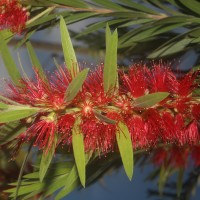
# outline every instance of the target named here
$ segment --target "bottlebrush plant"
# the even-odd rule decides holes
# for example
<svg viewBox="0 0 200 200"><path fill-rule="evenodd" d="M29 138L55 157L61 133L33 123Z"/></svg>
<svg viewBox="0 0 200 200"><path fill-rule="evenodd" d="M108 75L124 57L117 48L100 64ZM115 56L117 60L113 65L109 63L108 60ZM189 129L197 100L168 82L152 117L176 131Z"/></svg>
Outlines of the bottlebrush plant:
<svg viewBox="0 0 200 200"><path fill-rule="evenodd" d="M26 23L28 19L28 12L27 12L25 7L23 7L20 1L21 0L1 0L0 5L0 30L8 29L12 31L13 33L17 33L19 34L24 30Z"/></svg>
<svg viewBox="0 0 200 200"><path fill-rule="evenodd" d="M60 30L65 63L61 66L57 65L57 69L51 74L44 72L29 41L27 44L36 77L32 79L26 76L21 77L9 52L5 41L1 37L2 55L6 65L12 81L6 81L4 89L0 96L0 144L13 147L13 157L25 146L29 146L17 182L12 183L13 187L6 191L13 198L28 199L32 197L45 198L57 191L55 199L60 199L64 197L76 188L81 186L85 187L90 184L116 162L122 162L127 176L131 180L133 175L135 155L148 150L153 152L152 160L160 170L159 190L162 191L167 178L172 172L172 168L179 172L177 191L179 196L181 191L181 182L183 178L183 169L187 164L187 159L182 159L181 155L191 160L196 167L200 164L198 157L199 148L199 122L200 118L199 87L199 71L192 71L179 77L175 75L170 67L163 62L152 62L151 67L143 63L131 65L128 71L124 71L117 66L117 58L118 36L117 29L112 33L107 24L106 31L106 54L104 64L100 64L95 70L81 67L77 60L64 19L60 16ZM22 176L30 152L38 150L34 172ZM27 17L26 15L22 24L16 27L9 24L4 27L10 29L14 32L21 32ZM2 4L4 8L1 11L1 20L7 8ZM19 1L6 1L10 3L19 3ZM61 157L59 162L54 160Z"/></svg>

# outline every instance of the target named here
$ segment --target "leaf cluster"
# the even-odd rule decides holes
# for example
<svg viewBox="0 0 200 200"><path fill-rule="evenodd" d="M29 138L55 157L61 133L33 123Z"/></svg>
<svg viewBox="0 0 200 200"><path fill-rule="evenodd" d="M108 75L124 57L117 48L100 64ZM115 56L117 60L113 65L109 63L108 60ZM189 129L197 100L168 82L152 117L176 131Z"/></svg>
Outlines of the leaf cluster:
<svg viewBox="0 0 200 200"><path fill-rule="evenodd" d="M107 0L102 1L100 0L85 1L76 0L72 1L58 0L24 0L23 5L29 5L30 19L27 23L26 30L26 37L17 45L19 46L29 39L34 33L34 32L51 27L59 22L59 16L62 16L67 24L72 24L84 20L96 18L98 20L94 22L88 20L89 24L85 29L76 35L77 39L86 41L89 46L89 42L95 42L89 40L89 35L98 33L95 37L100 37L101 31L105 28L107 24L115 29L118 28L119 38L119 52L126 52L127 56L133 54L138 55L142 55L151 59L159 58L173 55L191 49L199 50L200 32L199 26L200 20L200 2L196 0L185 1L179 0L166 0L162 1L158 0L143 0L139 1L125 0L119 0L115 1ZM9 33L4 33L4 38L7 38L11 37Z"/></svg>

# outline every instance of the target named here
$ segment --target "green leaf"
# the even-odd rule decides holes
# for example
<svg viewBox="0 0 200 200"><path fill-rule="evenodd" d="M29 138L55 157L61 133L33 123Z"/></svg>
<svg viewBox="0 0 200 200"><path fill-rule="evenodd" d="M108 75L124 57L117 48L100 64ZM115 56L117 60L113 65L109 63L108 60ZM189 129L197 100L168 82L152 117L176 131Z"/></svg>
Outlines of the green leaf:
<svg viewBox="0 0 200 200"><path fill-rule="evenodd" d="M130 46L135 42L139 42L150 37L158 35L169 31L182 26L186 24L188 22L183 22L185 23L180 23L164 25L151 25L151 24L145 27L142 26L136 29L134 29L130 31L120 38L119 43L120 48L128 46Z"/></svg>
<svg viewBox="0 0 200 200"><path fill-rule="evenodd" d="M198 1L194 0L187 1L185 0L180 0L182 1L179 0L179 2L195 13L199 15L200 15L200 3Z"/></svg>
<svg viewBox="0 0 200 200"><path fill-rule="evenodd" d="M158 12L154 11L155 10L149 8L145 6L140 3L136 3L131 0L120 0L120 2L124 3L125 6L129 6L129 7L133 8L142 12L154 14L157 15L155 14L159 14Z"/></svg>
<svg viewBox="0 0 200 200"><path fill-rule="evenodd" d="M6 68L9 75L14 83L18 85L19 84L19 80L21 77L20 73L14 61L10 52L6 43L1 34L1 31L0 34L0 52Z"/></svg>
<svg viewBox="0 0 200 200"><path fill-rule="evenodd" d="M44 73L43 69L37 56L29 40L27 43L26 41L26 46L28 51L32 66L36 68L36 70L37 68L41 77L46 78L45 74Z"/></svg>
<svg viewBox="0 0 200 200"><path fill-rule="evenodd" d="M52 144L50 149L46 152L46 150L43 150L43 152L40 165L40 169L39 174L40 182L43 182L43 180L46 174L52 160L54 155L57 143L57 138L56 133L55 133L51 135L49 139L49 141L50 143L52 139L53 140L53 144ZM51 138L52 137L54 138Z"/></svg>
<svg viewBox="0 0 200 200"><path fill-rule="evenodd" d="M140 97L135 100L134 105L136 107L146 108L151 107L155 105L165 99L169 94L170 93L164 92L158 92L154 93L146 95Z"/></svg>
<svg viewBox="0 0 200 200"><path fill-rule="evenodd" d="M32 30L27 33L26 32L26 37L25 37L19 41L15 47L18 48L20 48L23 44L24 46L24 43L28 41L31 36L35 33L37 29L33 29L35 30Z"/></svg>
<svg viewBox="0 0 200 200"><path fill-rule="evenodd" d="M65 61L66 65L72 76L73 78L79 71L78 65L77 61L73 46L71 41L70 37L65 21L63 17L61 15L60 22L60 26L61 38L63 50Z"/></svg>
<svg viewBox="0 0 200 200"><path fill-rule="evenodd" d="M127 127L123 122L119 122L118 125L118 130L116 134L117 141L120 153L124 167L125 171L127 175L130 180L132 179L134 166L134 161L133 148L131 139L129 131Z"/></svg>
<svg viewBox="0 0 200 200"><path fill-rule="evenodd" d="M50 165L45 177L44 180L47 179L47 180L52 179L52 177L61 175L66 174L70 172L72 168L74 163L71 161L62 162L58 161L60 162L53 163ZM23 178L28 179L39 179L39 172L37 171L34 172L29 174L24 175ZM38 169L40 169L40 166L38 166Z"/></svg>
<svg viewBox="0 0 200 200"><path fill-rule="evenodd" d="M126 19L115 19L117 20L112 20L108 21L108 20L103 21L92 24L89 26L75 37L77 38L81 36L86 35L90 33L98 30L106 26L106 24L110 25L108 26L120 23L125 22L128 20Z"/></svg>
<svg viewBox="0 0 200 200"><path fill-rule="evenodd" d="M92 2L94 2L104 7L105 8L117 11L127 11L129 10L125 8L116 3L111 2L113 1L107 0L102 0L104 1L100 0L92 0Z"/></svg>
<svg viewBox="0 0 200 200"><path fill-rule="evenodd" d="M113 35L112 35L109 27L107 24L106 31L106 53L104 70L103 74L104 92L106 93L110 92L114 92L114 89L116 89L117 82L118 78L117 67L117 53L118 37L117 30L114 31Z"/></svg>
<svg viewBox="0 0 200 200"><path fill-rule="evenodd" d="M100 120L109 124L116 124L116 121L109 118L101 114L102 113L96 110L93 110L94 113L96 117Z"/></svg>
<svg viewBox="0 0 200 200"><path fill-rule="evenodd" d="M65 96L65 101L70 102L68 101L72 101L76 96L80 90L87 76L89 69L87 69L89 68L85 69L77 74L76 76L69 85L66 91Z"/></svg>
<svg viewBox="0 0 200 200"><path fill-rule="evenodd" d="M118 28L122 27L126 27L135 25L140 24L144 24L150 22L154 21L152 20L154 19L138 19L140 20L136 20L132 21L132 20L126 23L119 26L118 27Z"/></svg>
<svg viewBox="0 0 200 200"><path fill-rule="evenodd" d="M13 33L9 30L8 30L4 29L6 30L1 30L0 36L1 36L3 40L7 43L8 42L12 39L13 35ZM2 48L0 45L0 50Z"/></svg>
<svg viewBox="0 0 200 200"><path fill-rule="evenodd" d="M162 194L163 190L164 187L168 177L170 173L170 172L169 168L166 168L164 164L163 164L160 169L160 172L158 182L158 189L160 194Z"/></svg>
<svg viewBox="0 0 200 200"><path fill-rule="evenodd" d="M55 18L56 20L59 15L60 15L64 17L69 16L70 14L70 12L65 10L66 11L64 11L57 13L57 12L53 14L50 14L46 13L45 15L38 19L33 21L26 26L28 28L31 30L30 28L34 27L34 30L37 30L36 26L37 27L39 28L39 25L43 26L42 25L44 24L54 22L55 24ZM58 21L59 22L57 19L56 22Z"/></svg>
<svg viewBox="0 0 200 200"><path fill-rule="evenodd" d="M67 1L61 0L49 0L52 2L62 5L70 6L74 8L74 7L81 8L89 8L89 7L84 1L80 0Z"/></svg>
<svg viewBox="0 0 200 200"><path fill-rule="evenodd" d="M77 186L77 184L78 174L76 165L75 164L67 177L65 185L65 187L56 195L55 200L59 200L64 197L71 192L73 188Z"/></svg>
<svg viewBox="0 0 200 200"><path fill-rule="evenodd" d="M41 190L42 187L44 187L44 183L36 182L35 183L24 185L19 188L18 196L19 196L30 193L31 192L38 190ZM12 188L7 190L4 192L11 193L13 193L9 196L11 197L15 197L16 193L16 191L15 193L16 188Z"/></svg>
<svg viewBox="0 0 200 200"><path fill-rule="evenodd" d="M192 38L185 38L179 41L175 41L165 46L160 49L154 51L147 57L150 58L157 58L167 56L184 50L186 46L190 44L194 39Z"/></svg>
<svg viewBox="0 0 200 200"><path fill-rule="evenodd" d="M0 95L0 100L5 101L3 102L9 103L13 105L19 106L22 105L10 99ZM9 106L11 106L10 104Z"/></svg>
<svg viewBox="0 0 200 200"><path fill-rule="evenodd" d="M38 110L34 108L32 108L26 107L28 108L23 107L23 108L19 106L14 109L8 109L0 112L0 123L5 123L19 120L30 116L38 112Z"/></svg>
<svg viewBox="0 0 200 200"><path fill-rule="evenodd" d="M72 143L74 155L77 168L81 183L83 186L84 188L85 186L85 178L86 174L85 169L86 163L85 159L84 142L83 134L81 133L80 126L80 119L79 117L76 121L72 130Z"/></svg>
<svg viewBox="0 0 200 200"><path fill-rule="evenodd" d="M65 185L63 189L59 192L55 198L55 200L59 200L67 195L78 186L81 184L78 181L78 174L76 165L74 165L70 172L65 181ZM89 162L90 158L90 154L86 154L85 156L85 160L86 164Z"/></svg>
<svg viewBox="0 0 200 200"><path fill-rule="evenodd" d="M177 196L180 197L182 189L183 182L184 172L184 168L180 168L178 171L177 182Z"/></svg>
<svg viewBox="0 0 200 200"><path fill-rule="evenodd" d="M72 14L67 17L65 17L65 20L67 24L69 24L77 22L81 20L87 19L88 18L93 17L97 15L97 13L93 12L80 12L82 13L77 12L79 13L74 13L72 16Z"/></svg>
<svg viewBox="0 0 200 200"><path fill-rule="evenodd" d="M18 178L16 189L16 191L14 195L14 199L17 200L18 198L18 192L21 185L22 180L22 176L28 160L28 158L30 154L33 144L32 142L31 144L30 144L25 157L24 158L20 171Z"/></svg>
<svg viewBox="0 0 200 200"><path fill-rule="evenodd" d="M12 123L8 123L5 125L0 127L0 145L2 145L7 143L11 141L19 135L24 132L25 132L26 128L24 125L24 124L15 123L11 122Z"/></svg>
<svg viewBox="0 0 200 200"><path fill-rule="evenodd" d="M41 7L46 6L50 6L53 4L48 2L50 1L48 0L25 0L27 1L23 1L23 5L27 5L38 6L38 7L43 6Z"/></svg>
<svg viewBox="0 0 200 200"><path fill-rule="evenodd" d="M9 106L7 104L0 102L0 109L7 109Z"/></svg>

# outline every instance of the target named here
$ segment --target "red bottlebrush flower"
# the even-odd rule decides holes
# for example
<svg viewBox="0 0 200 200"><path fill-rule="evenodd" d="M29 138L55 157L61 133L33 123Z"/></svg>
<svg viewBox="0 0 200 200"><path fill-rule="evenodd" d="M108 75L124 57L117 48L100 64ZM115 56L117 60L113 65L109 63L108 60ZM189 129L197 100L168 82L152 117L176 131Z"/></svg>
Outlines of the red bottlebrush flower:
<svg viewBox="0 0 200 200"><path fill-rule="evenodd" d="M124 122L128 127L134 148L153 148L159 143L170 143L178 146L197 145L199 141L198 123L199 115L197 112L199 104L197 99L193 98L191 93L195 86L193 75L188 83L183 77L179 82L168 68L161 69L156 64L152 69L148 69L144 66L129 69L129 74L121 74L120 93L114 94L105 94L103 86L103 69L100 67L89 75L83 85L81 90L72 102L65 102L65 97L66 91L72 79L71 75L66 68L61 68L48 78L44 80L35 70L36 80L22 79L17 87L9 83L9 89L6 96L15 101L21 104L28 105L39 108L39 113L29 120L21 120L28 128L26 132L19 137L25 142L31 140L35 140L35 145L42 149L46 148L50 149L53 143L54 133L58 134L58 144L66 145L71 148L72 138L72 130L76 117L80 117L81 120L80 129L84 137L85 151L87 152L92 150L101 153L106 153L117 150L116 137L116 132L119 127L117 126L119 121ZM166 91L170 93L169 97L165 103L160 103L159 106L153 106L149 108L134 108L134 99L148 93ZM181 81L186 82L187 87L181 91ZM50 115L54 115L53 119ZM112 121L115 120L116 124Z"/></svg>
<svg viewBox="0 0 200 200"><path fill-rule="evenodd" d="M174 136L176 129L175 131L175 126L174 119L175 121L173 114L169 112L163 112L162 114L162 118L163 126L161 127L162 133L161 137L164 142L174 142Z"/></svg>
<svg viewBox="0 0 200 200"><path fill-rule="evenodd" d="M79 94L79 98L77 98L77 103L75 103L82 111L82 116L90 118L93 118L94 116L93 110L96 108L100 108L102 109L110 103L111 103L114 98L115 98L114 95L107 94L104 92L103 83L103 70L102 66L101 66L96 69L96 70L89 74L86 80L83 85L82 91Z"/></svg>
<svg viewBox="0 0 200 200"><path fill-rule="evenodd" d="M175 118L175 122L174 137L177 143L181 145L182 146L186 144L193 145L198 143L199 141L199 134L197 122L193 121L189 124L186 126L184 121L184 117L180 114L178 114Z"/></svg>
<svg viewBox="0 0 200 200"><path fill-rule="evenodd" d="M163 124L162 119L159 113L156 109L151 108L145 112L145 121L147 128L148 133L147 135L147 139L149 143L149 144L154 145L157 143L159 138L162 137L162 128Z"/></svg>
<svg viewBox="0 0 200 200"><path fill-rule="evenodd" d="M37 71L35 71L36 76L35 80L24 79L20 80L20 85L16 86L8 84L9 88L7 91L7 96L11 99L21 104L28 105L41 108L40 114L31 119L31 123L25 120L22 120L21 123L26 123L28 129L24 134L20 135L19 139L24 142L35 139L34 145L38 146L41 149L47 148L47 152L49 148L50 149L54 139L54 134L60 134L58 143L69 144L72 142L66 140L70 137L71 130L75 120L72 114L65 114L65 109L69 102L65 102L64 98L65 96L66 90L71 80L71 77L67 70L60 68L49 80L45 80L41 77ZM55 115L55 117L51 118L51 115Z"/></svg>
<svg viewBox="0 0 200 200"><path fill-rule="evenodd" d="M65 70L60 68L60 70L59 71L55 73L55 77L50 80L51 81L47 80L46 81L41 77L37 71L35 71L36 76L35 80L24 79L20 80L21 85L19 86L14 86L10 84L9 85L8 96L13 100L21 104L29 105L39 107L50 108L54 110L64 109L63 108L67 104L64 100L65 93L68 86L71 80L69 73L64 73L63 70ZM62 84L59 83L63 80Z"/></svg>
<svg viewBox="0 0 200 200"><path fill-rule="evenodd" d="M187 144L194 145L198 144L199 142L199 135L198 126L196 122L197 121L193 121L186 127L185 134L187 138Z"/></svg>
<svg viewBox="0 0 200 200"><path fill-rule="evenodd" d="M61 135L60 141L63 145L64 144L70 145L72 141L71 134L73 126L75 121L75 117L73 115L69 114L66 114L62 116L58 119L57 126L58 131L59 129L59 135Z"/></svg>
<svg viewBox="0 0 200 200"><path fill-rule="evenodd" d="M120 98L114 99L114 105L120 109L119 112L125 115L131 114L133 111L133 107L132 103L130 99L124 95L120 96L118 97Z"/></svg>
<svg viewBox="0 0 200 200"><path fill-rule="evenodd" d="M109 124L101 121L96 118L90 119L87 118L83 119L82 118L81 129L84 136L85 150L88 151L92 150L97 151L100 153L107 153L113 151L115 148L116 142L116 138L117 122L120 120L122 120L119 114L115 112L109 112L111 113L107 113L106 116L108 118L116 121L116 124Z"/></svg>
<svg viewBox="0 0 200 200"><path fill-rule="evenodd" d="M81 129L84 135L85 150L88 151L92 150L101 152L106 153L114 150L115 145L116 141L116 125L110 124L106 124L101 122L96 119L92 119L94 120L83 120L81 125Z"/></svg>
<svg viewBox="0 0 200 200"><path fill-rule="evenodd" d="M175 122L174 137L175 141L179 144L182 145L186 144L187 139L185 133L185 124L183 115L179 114L177 115L176 115L174 120Z"/></svg>
<svg viewBox="0 0 200 200"><path fill-rule="evenodd" d="M8 29L12 31L14 33L18 33L20 34L23 30L28 19L28 14L25 8L23 8L20 2L20 0L1 0L0 5L0 30L4 29Z"/></svg>
<svg viewBox="0 0 200 200"><path fill-rule="evenodd" d="M144 148L148 146L149 144L148 137L147 139L148 132L147 127L144 121L141 116L137 115L134 115L126 121L126 123L130 132L131 137L134 148Z"/></svg>
<svg viewBox="0 0 200 200"><path fill-rule="evenodd" d="M172 73L170 69L164 66L162 65L164 64L160 64L156 65L156 63L151 70L147 70L147 76L148 84L150 87L150 91L151 93L158 92L173 92L177 90L178 84L177 80L174 74Z"/></svg>
<svg viewBox="0 0 200 200"><path fill-rule="evenodd" d="M124 93L125 92L130 92L131 96L135 98L142 96L146 93L148 93L147 81L145 75L146 68L143 66L134 65L129 69L128 74L122 74L121 77L123 85L123 89L125 89Z"/></svg>
<svg viewBox="0 0 200 200"><path fill-rule="evenodd" d="M197 73L193 73L191 72L187 74L183 77L183 78L179 80L179 85L177 93L179 96L186 97L189 95L191 95L192 92L196 86L195 85L195 80L197 76Z"/></svg>
<svg viewBox="0 0 200 200"><path fill-rule="evenodd" d="M81 93L81 97L82 101L87 100L87 101L91 101L94 106L96 106L100 107L106 105L110 102L112 101L113 97L109 95L104 93L103 82L103 67L101 66L96 69L96 70L89 74L85 82L84 81L83 89Z"/></svg>
<svg viewBox="0 0 200 200"><path fill-rule="evenodd" d="M54 142L55 138L55 134L57 131L56 123L47 119L43 119L37 122L34 122L32 126L30 126L22 136L24 141L30 141L31 139L35 139L34 146L38 146L39 148L45 150L46 153L50 150Z"/></svg>
<svg viewBox="0 0 200 200"><path fill-rule="evenodd" d="M200 104L194 104L192 107L192 114L195 120L199 121L200 119Z"/></svg>

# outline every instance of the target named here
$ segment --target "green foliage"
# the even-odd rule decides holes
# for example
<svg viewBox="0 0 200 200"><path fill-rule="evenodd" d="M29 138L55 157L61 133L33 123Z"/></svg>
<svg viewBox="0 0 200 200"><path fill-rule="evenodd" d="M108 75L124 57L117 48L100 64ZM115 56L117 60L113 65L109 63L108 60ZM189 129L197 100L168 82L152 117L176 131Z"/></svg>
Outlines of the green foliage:
<svg viewBox="0 0 200 200"><path fill-rule="evenodd" d="M55 150L57 145L57 141L58 139L56 134L58 134L57 133L53 134L53 144L51 144L51 148L49 150L47 145L47 149L43 150L42 156L41 160L40 165L39 177L41 182L43 182L43 180L46 174L52 160L55 153ZM52 138L50 138L49 140L50 142Z"/></svg>
<svg viewBox="0 0 200 200"><path fill-rule="evenodd" d="M117 50L118 38L117 29L112 35L109 27L107 24L106 33L106 53L104 69L103 76L104 92L107 93L112 94L116 89L118 77L117 66Z"/></svg>
<svg viewBox="0 0 200 200"><path fill-rule="evenodd" d="M105 27L107 23L115 28L118 28L119 38L119 46L118 46L120 53L125 51L130 54L134 53L136 55L145 53L150 58L164 57L185 51L186 48L199 49L199 35L193 36L189 33L199 27L200 19L199 2L196 0L187 1L177 0L168 0L164 1L154 0L143 0L138 3L130 0L118 0L115 2L109 0L103 1L98 0L88 1L84 0L84 1L77 0L72 2L71 1L57 0L46 1L36 0L30 0L23 2L26 5L32 6L33 10L37 7L43 6L48 8L42 10L43 14L40 13L33 16L27 25L27 30L28 34L33 30L43 29L59 22L58 16L63 16L63 17L67 24L74 23L89 18L98 17L101 22L91 22L78 36L84 38L83 36L96 31L101 35L100 29ZM161 44L164 51L168 51L165 54L159 53ZM55 9L61 7L67 9L64 11ZM184 33L177 31L180 28L184 28ZM192 40L192 42L186 42L187 39ZM157 41L157 43L153 43L152 40ZM52 13L53 10L57 13ZM134 46L138 47L133 49ZM148 49L146 48L148 43Z"/></svg>
<svg viewBox="0 0 200 200"><path fill-rule="evenodd" d="M177 196L180 197L182 189L184 174L184 170L185 172L184 168L180 168L178 171L177 180Z"/></svg>
<svg viewBox="0 0 200 200"><path fill-rule="evenodd" d="M1 31L0 33L0 53L3 60L8 73L10 77L15 84L19 84L18 80L22 77L21 76L17 67L14 60L13 60L12 56L4 39L4 35L3 37Z"/></svg>
<svg viewBox="0 0 200 200"><path fill-rule="evenodd" d="M76 76L69 85L66 91L65 96L65 101L67 101L68 102L73 100L76 96L80 90L87 76L89 69L87 68L83 70L76 75Z"/></svg>
<svg viewBox="0 0 200 200"><path fill-rule="evenodd" d="M7 143L11 141L22 133L26 130L26 127L22 124L18 122L12 122L8 123L0 127L0 144L2 145Z"/></svg>
<svg viewBox="0 0 200 200"><path fill-rule="evenodd" d="M9 106L9 108L5 110L1 111L0 119L0 123L6 123L10 122L15 121L26 118L27 117L32 116L32 115L37 113L38 111L38 109L34 108L27 107L15 106Z"/></svg>
<svg viewBox="0 0 200 200"><path fill-rule="evenodd" d="M9 106L8 105L1 102L0 103L0 109L7 109Z"/></svg>
<svg viewBox="0 0 200 200"><path fill-rule="evenodd" d="M85 158L84 141L83 134L81 132L80 125L81 121L79 117L76 121L72 130L72 141L73 151L75 159L76 165L80 179L82 185L85 187L85 175L86 177L85 167L86 163Z"/></svg>
<svg viewBox="0 0 200 200"><path fill-rule="evenodd" d="M100 121L105 122L109 124L116 124L116 121L115 121L111 119L110 119L104 115L100 114L102 113L96 110L93 110L93 111L95 115Z"/></svg>
<svg viewBox="0 0 200 200"><path fill-rule="evenodd" d="M36 69L38 69L38 71L41 77L43 77L45 79L46 77L44 73L43 69L37 56L34 50L30 41L28 41L27 43L26 41L26 46L28 51L32 66Z"/></svg>
<svg viewBox="0 0 200 200"><path fill-rule="evenodd" d="M131 180L133 175L134 162L133 158L133 148L131 139L129 131L127 127L123 122L119 122L118 125L118 130L116 134L117 141L120 153L124 167L126 173L129 179Z"/></svg>
<svg viewBox="0 0 200 200"><path fill-rule="evenodd" d="M69 173L68 177L67 178L64 186L62 190L56 195L55 200L58 200L66 196L67 195L75 188L79 185L78 182L78 174L76 165L74 165Z"/></svg>
<svg viewBox="0 0 200 200"><path fill-rule="evenodd" d="M61 17L60 24L61 39L62 43L63 51L66 65L68 69L71 73L72 77L76 76L76 75L78 72L79 71L78 64L76 57L71 40L69 34L68 30L66 26L66 24L63 18L64 17Z"/></svg>
<svg viewBox="0 0 200 200"><path fill-rule="evenodd" d="M146 108L151 107L155 105L165 99L169 94L170 93L164 92L156 92L158 93L154 93L146 95L139 97L135 100L134 105L135 107L139 107Z"/></svg>

